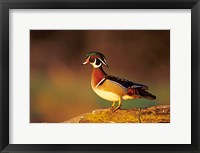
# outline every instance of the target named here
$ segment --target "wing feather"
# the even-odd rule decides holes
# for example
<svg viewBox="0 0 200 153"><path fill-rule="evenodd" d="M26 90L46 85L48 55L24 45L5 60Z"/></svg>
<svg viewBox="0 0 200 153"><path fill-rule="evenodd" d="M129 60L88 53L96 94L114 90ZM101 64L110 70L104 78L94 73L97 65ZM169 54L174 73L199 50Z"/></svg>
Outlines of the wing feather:
<svg viewBox="0 0 200 153"><path fill-rule="evenodd" d="M125 79L109 75L108 74L105 78L107 79L118 83L126 88L131 88L129 87L134 88L141 88L147 90L148 90L148 86L146 85L136 83Z"/></svg>

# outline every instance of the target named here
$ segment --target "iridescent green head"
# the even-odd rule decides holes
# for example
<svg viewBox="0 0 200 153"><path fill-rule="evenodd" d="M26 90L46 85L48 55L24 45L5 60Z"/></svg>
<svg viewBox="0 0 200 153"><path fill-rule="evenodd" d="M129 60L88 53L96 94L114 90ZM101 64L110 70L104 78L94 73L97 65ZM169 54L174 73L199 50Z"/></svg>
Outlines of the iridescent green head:
<svg viewBox="0 0 200 153"><path fill-rule="evenodd" d="M101 67L102 65L102 64L106 66L107 68L108 66L105 56L101 53L99 52L89 52L86 56L86 60L82 65L90 64L95 68Z"/></svg>

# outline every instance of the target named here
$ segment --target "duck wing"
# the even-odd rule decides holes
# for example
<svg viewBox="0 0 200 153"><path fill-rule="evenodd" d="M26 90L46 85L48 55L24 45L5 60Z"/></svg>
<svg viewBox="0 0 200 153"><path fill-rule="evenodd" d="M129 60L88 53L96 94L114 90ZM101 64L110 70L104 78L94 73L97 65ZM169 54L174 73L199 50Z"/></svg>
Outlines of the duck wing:
<svg viewBox="0 0 200 153"><path fill-rule="evenodd" d="M111 81L115 82L119 84L127 89L128 88L141 88L145 90L148 90L148 86L141 84L136 83L128 80L126 79L121 78L109 75L108 74L105 78L105 81L107 79Z"/></svg>

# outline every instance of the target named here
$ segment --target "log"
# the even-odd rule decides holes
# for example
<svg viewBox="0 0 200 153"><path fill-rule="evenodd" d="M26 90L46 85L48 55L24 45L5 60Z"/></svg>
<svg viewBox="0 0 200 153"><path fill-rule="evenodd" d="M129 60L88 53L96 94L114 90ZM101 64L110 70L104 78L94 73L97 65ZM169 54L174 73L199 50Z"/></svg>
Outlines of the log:
<svg viewBox="0 0 200 153"><path fill-rule="evenodd" d="M153 106L146 108L135 108L124 110L126 109L121 109L114 112L110 109L98 109L91 111L93 112L86 113L76 117L64 122L65 123L170 123L170 106L168 105L160 105L158 106Z"/></svg>

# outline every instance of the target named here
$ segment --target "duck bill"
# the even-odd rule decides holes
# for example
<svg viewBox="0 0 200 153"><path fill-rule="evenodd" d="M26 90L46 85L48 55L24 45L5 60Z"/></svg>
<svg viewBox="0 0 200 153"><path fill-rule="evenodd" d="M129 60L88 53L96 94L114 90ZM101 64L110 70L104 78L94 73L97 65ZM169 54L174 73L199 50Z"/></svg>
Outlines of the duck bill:
<svg viewBox="0 0 200 153"><path fill-rule="evenodd" d="M87 60L81 64L83 66L89 64L89 61Z"/></svg>

